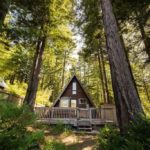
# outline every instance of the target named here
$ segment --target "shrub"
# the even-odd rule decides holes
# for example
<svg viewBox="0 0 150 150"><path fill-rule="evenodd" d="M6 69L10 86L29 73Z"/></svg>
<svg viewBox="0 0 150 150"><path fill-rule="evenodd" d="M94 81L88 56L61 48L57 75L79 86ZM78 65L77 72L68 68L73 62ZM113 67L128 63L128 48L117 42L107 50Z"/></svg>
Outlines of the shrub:
<svg viewBox="0 0 150 150"><path fill-rule="evenodd" d="M39 144L40 140L42 140L44 136L43 137L43 132L32 132L28 130L27 131L27 127L32 125L36 119L32 112L31 112L27 106L18 107L15 105L14 104L2 101L0 101L0 149L3 150L20 150L35 149L39 149Z"/></svg>
<svg viewBox="0 0 150 150"><path fill-rule="evenodd" d="M45 146L43 150L67 150L67 146L66 148L65 144L62 143L55 140L51 140L53 141L49 141Z"/></svg>
<svg viewBox="0 0 150 150"><path fill-rule="evenodd" d="M136 122L131 122L129 126L128 127L128 132L123 135L121 135L118 129L114 127L107 126L100 131L98 138L98 147L99 147L103 150L140 150L149 150L150 148L150 119L145 117L140 117L136 119Z"/></svg>
<svg viewBox="0 0 150 150"><path fill-rule="evenodd" d="M58 122L52 129L55 134L62 134L60 133L70 134L71 133L71 129L70 126L66 125L65 126L62 122Z"/></svg>

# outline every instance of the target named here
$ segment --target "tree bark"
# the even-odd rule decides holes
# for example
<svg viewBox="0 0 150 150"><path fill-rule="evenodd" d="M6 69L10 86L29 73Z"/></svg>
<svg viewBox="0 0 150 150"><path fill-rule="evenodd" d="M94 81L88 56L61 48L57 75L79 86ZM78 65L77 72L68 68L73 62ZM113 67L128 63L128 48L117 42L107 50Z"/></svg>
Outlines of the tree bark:
<svg viewBox="0 0 150 150"><path fill-rule="evenodd" d="M66 61L66 57L67 53L65 49L64 56L63 68L62 73L62 83L61 88L63 88L64 84L64 79L65 73Z"/></svg>
<svg viewBox="0 0 150 150"><path fill-rule="evenodd" d="M148 57L148 62L150 62L150 41L148 41L147 35L146 35L144 27L141 21L140 20L139 18L138 21L139 27L141 34L142 38L145 48L144 49Z"/></svg>
<svg viewBox="0 0 150 150"><path fill-rule="evenodd" d="M102 71L102 67L101 63L102 59L101 58L99 48L98 50L98 57L99 71L99 77L101 82L100 83L102 87L102 96L104 99L104 103L106 103L106 97L104 83L104 79Z"/></svg>
<svg viewBox="0 0 150 150"><path fill-rule="evenodd" d="M104 56L103 51L100 47L100 54L102 62L102 68L104 79L105 93L106 103L110 103L109 96L108 84L107 79L106 70Z"/></svg>
<svg viewBox="0 0 150 150"><path fill-rule="evenodd" d="M138 24L141 35L145 48L144 49L148 57L148 62L150 62L150 41L148 39L147 35L146 35L143 23L139 17L137 13L136 12L137 20Z"/></svg>
<svg viewBox="0 0 150 150"><path fill-rule="evenodd" d="M28 104L31 108L32 109L33 109L35 102L37 89L38 89L39 78L42 62L42 58L45 46L46 37L41 37L38 39L37 46L34 58L33 67L31 71L31 73L29 81L26 95L24 101L24 103Z"/></svg>
<svg viewBox="0 0 150 150"><path fill-rule="evenodd" d="M8 12L8 11L10 4L11 1L10 0L4 1L6 0L0 0L0 29L4 23L5 18Z"/></svg>
<svg viewBox="0 0 150 150"><path fill-rule="evenodd" d="M143 85L145 92L146 95L149 102L150 102L150 97L148 88L145 81L144 80L143 78Z"/></svg>
<svg viewBox="0 0 150 150"><path fill-rule="evenodd" d="M13 85L16 77L16 75L14 74L10 76L10 80L9 83Z"/></svg>
<svg viewBox="0 0 150 150"><path fill-rule="evenodd" d="M118 122L121 133L124 133L126 130L126 123L128 123L130 118L129 117L128 110L126 106L124 100L123 102L123 98L120 92L120 88L119 90L118 85L116 79L115 70L111 69L112 85L114 94L114 98L116 107L116 111L117 117ZM111 61L110 59L110 68L113 68Z"/></svg>
<svg viewBox="0 0 150 150"><path fill-rule="evenodd" d="M125 49L121 41L116 20L113 12L112 5L110 0L101 0L101 4L103 16L103 19L105 31L107 43L108 53L110 63L111 73L112 73L113 87L116 105L118 119L119 126L121 131L125 131L124 124L125 124L124 120L128 124L130 120L134 120L136 116L137 116L141 113L143 113L143 110L141 105L140 100L135 83L131 70L129 62L127 56L125 52Z"/></svg>

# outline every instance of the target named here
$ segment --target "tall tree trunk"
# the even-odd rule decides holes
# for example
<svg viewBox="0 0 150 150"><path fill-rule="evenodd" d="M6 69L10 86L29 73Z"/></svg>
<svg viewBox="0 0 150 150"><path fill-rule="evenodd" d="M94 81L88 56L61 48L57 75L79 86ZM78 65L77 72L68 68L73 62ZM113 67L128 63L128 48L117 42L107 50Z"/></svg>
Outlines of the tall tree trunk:
<svg viewBox="0 0 150 150"><path fill-rule="evenodd" d="M45 46L46 37L42 37L38 39L37 46L34 58L33 67L31 71L31 73L29 81L26 95L24 101L24 103L28 104L31 108L32 110L33 108L35 103L37 88L38 88L39 78L42 62L42 58Z"/></svg>
<svg viewBox="0 0 150 150"><path fill-rule="evenodd" d="M103 15L103 19L105 30L107 43L108 53L110 64L111 71L112 73L113 87L115 98L117 112L121 111L119 112L123 115L118 114L118 120L120 119L119 125L122 132L125 131L124 129L124 125L125 123L124 121L125 119L128 124L130 120L134 120L136 116L140 114L138 113L143 113L143 110L140 101L136 86L134 81L129 62L127 56L125 52L125 49L121 41L121 39L119 35L118 28L112 7L111 0L101 0L101 4Z"/></svg>
<svg viewBox="0 0 150 150"><path fill-rule="evenodd" d="M4 22L6 15L7 15L10 4L11 0L6 0L8 1L4 0L0 0L0 28L1 28Z"/></svg>
<svg viewBox="0 0 150 150"><path fill-rule="evenodd" d="M143 78L143 84L144 90L146 94L148 100L150 103L150 97L148 88L145 81L144 80Z"/></svg>
<svg viewBox="0 0 150 150"><path fill-rule="evenodd" d="M83 77L84 81L83 81L85 85L86 82L86 78L85 80L86 76L85 74L86 72L86 66L84 61L83 66Z"/></svg>
<svg viewBox="0 0 150 150"><path fill-rule="evenodd" d="M106 103L106 97L104 83L104 79L103 75L102 66L101 64L102 60L100 54L101 56L100 51L98 48L98 57L99 71L99 76L101 83L100 83L102 87L102 96L104 99L104 103Z"/></svg>
<svg viewBox="0 0 150 150"><path fill-rule="evenodd" d="M41 89L44 89L44 85L45 77L43 73L43 76L41 78L41 84L40 85Z"/></svg>
<svg viewBox="0 0 150 150"><path fill-rule="evenodd" d="M126 130L125 131L126 123L128 123L130 118L129 119L128 109L126 105L125 104L125 103L122 98L123 98L120 92L120 90L117 83L116 79L115 70L111 69L112 85L113 90L114 94L115 103L116 107L116 111L117 117L118 122L121 133L124 133ZM110 59L110 68L113 68L113 64Z"/></svg>
<svg viewBox="0 0 150 150"><path fill-rule="evenodd" d="M101 60L102 64L102 73L103 71L104 81L105 91L106 103L110 103L109 96L108 84L107 80L106 71L105 63L104 56L102 48L100 48L100 54L101 58L102 62Z"/></svg>
<svg viewBox="0 0 150 150"><path fill-rule="evenodd" d="M140 31L141 35L145 48L144 49L146 53L148 56L148 62L150 62L150 41L149 41L147 36L145 32L144 25L142 21L140 16L142 15L138 15L138 12L135 12L137 19L138 26Z"/></svg>
<svg viewBox="0 0 150 150"><path fill-rule="evenodd" d="M64 85L65 73L66 61L66 59L67 53L65 49L64 56L63 68L62 73L62 83L61 87L62 89Z"/></svg>
<svg viewBox="0 0 150 150"><path fill-rule="evenodd" d="M10 82L9 80L10 84L14 84L14 83L16 76L15 74L14 74L10 76Z"/></svg>

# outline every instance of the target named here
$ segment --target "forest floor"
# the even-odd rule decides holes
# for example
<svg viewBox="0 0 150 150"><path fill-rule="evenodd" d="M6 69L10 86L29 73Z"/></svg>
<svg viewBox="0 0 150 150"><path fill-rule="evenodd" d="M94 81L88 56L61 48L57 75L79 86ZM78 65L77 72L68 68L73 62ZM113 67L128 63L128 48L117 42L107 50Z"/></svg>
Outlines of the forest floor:
<svg viewBox="0 0 150 150"><path fill-rule="evenodd" d="M96 146L96 143L97 135L93 134L85 133L87 132L82 132L82 131L77 133L72 130L68 129L63 130L58 127L57 128L57 124L55 127L47 126L43 128L43 126L39 128L40 127L35 127L34 130L43 130L45 134L44 133L46 142L52 141L56 141L65 144L65 145L67 148L67 150L94 150ZM33 130L33 129L34 128L30 129Z"/></svg>
<svg viewBox="0 0 150 150"><path fill-rule="evenodd" d="M68 150L93 150L96 144L96 136L92 135L80 134L71 134L67 135L63 134L59 135L55 135L47 134L46 139L49 140L56 140L61 142L65 144Z"/></svg>

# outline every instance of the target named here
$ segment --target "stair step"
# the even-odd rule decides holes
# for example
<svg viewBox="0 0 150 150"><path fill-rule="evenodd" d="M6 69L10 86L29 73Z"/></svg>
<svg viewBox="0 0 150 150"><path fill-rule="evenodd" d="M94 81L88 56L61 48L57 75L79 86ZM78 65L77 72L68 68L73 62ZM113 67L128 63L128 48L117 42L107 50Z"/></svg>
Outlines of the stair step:
<svg viewBox="0 0 150 150"><path fill-rule="evenodd" d="M91 132L92 128L93 127L78 127L78 130L90 130Z"/></svg>
<svg viewBox="0 0 150 150"><path fill-rule="evenodd" d="M91 122L89 121L83 120L79 120L78 122L78 126L91 126Z"/></svg>

